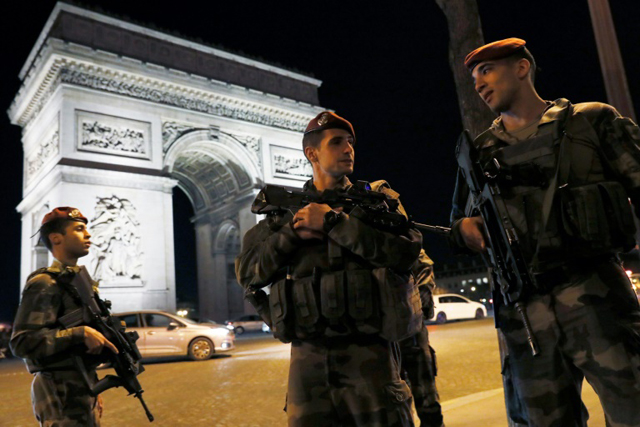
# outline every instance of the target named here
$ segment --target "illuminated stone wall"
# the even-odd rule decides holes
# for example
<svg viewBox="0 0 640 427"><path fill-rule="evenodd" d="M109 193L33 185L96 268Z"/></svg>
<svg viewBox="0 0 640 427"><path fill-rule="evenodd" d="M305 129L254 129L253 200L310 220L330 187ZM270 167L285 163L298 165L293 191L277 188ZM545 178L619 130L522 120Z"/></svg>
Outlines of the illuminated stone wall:
<svg viewBox="0 0 640 427"><path fill-rule="evenodd" d="M219 321L250 311L231 275L230 264L238 251L240 238L258 219L248 209L259 188L266 182L299 188L311 173L301 152L301 133L307 122L321 110L305 101L317 99L318 80L68 5L58 3L20 74L23 84L8 113L13 123L23 127L24 163L23 200L17 208L22 215L21 275L24 281L30 272L52 260L33 235L44 212L58 205L77 206L89 219L94 243L90 255L81 261L101 283L101 293L113 301L115 311L148 308L175 310L175 280L171 191L177 184L188 196L196 212L192 220L196 232L200 315ZM144 48L131 49L122 39L135 36L150 46L165 46L168 53L154 65ZM198 52L194 58L206 58L213 72L188 73L178 58L191 52ZM231 63L244 73L240 80L229 77L229 82L213 79L229 73ZM188 70L202 70L202 65L192 65ZM243 80L249 87L236 85ZM103 34L96 27L109 29ZM283 96L299 96L298 100Z"/></svg>

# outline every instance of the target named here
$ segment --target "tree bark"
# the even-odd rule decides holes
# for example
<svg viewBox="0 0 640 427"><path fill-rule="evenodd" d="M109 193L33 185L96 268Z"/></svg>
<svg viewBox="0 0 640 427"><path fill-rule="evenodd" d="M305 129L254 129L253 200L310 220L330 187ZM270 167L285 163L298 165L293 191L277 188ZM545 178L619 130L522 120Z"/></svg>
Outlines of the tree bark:
<svg viewBox="0 0 640 427"><path fill-rule="evenodd" d="M473 81L468 70L464 65L464 58L471 51L484 44L484 41L477 4L476 0L435 0L445 15L448 23L449 41L449 64L452 70L457 91L458 100L463 127L469 130L473 138L489 127L495 116L481 99L475 90Z"/></svg>
<svg viewBox="0 0 640 427"><path fill-rule="evenodd" d="M484 103L476 92L473 81L468 70L464 65L464 59L469 52L485 44L476 0L435 0L445 15L448 23L449 41L449 63L453 73L456 86L461 117L464 128L469 130L472 136L475 137L488 128L496 117ZM508 350L502 332L497 330L501 361L501 366L504 366L505 359L508 354ZM522 424L514 423L507 415L508 427L526 427ZM505 405L510 404L505 398Z"/></svg>

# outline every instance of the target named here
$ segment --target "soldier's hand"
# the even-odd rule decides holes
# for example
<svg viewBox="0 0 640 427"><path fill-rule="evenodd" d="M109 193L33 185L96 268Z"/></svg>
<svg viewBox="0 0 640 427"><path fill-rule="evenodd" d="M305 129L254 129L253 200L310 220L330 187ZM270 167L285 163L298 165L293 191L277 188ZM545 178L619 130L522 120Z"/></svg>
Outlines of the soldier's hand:
<svg viewBox="0 0 640 427"><path fill-rule="evenodd" d="M323 228L324 224L324 215L331 210L330 206L326 204L311 203L298 211L293 218L293 227L301 238L306 238L303 236L313 236L308 238L324 238ZM317 233L310 233L310 231L314 231Z"/></svg>
<svg viewBox="0 0 640 427"><path fill-rule="evenodd" d="M100 354L103 348L106 347L113 352L117 354L118 353L118 349L98 331L88 326L84 326L84 342L88 349L87 353L94 354Z"/></svg>
<svg viewBox="0 0 640 427"><path fill-rule="evenodd" d="M98 413L98 417L101 418L102 418L103 410L104 406L103 399L101 394L100 393L97 397L96 405L96 409Z"/></svg>
<svg viewBox="0 0 640 427"><path fill-rule="evenodd" d="M483 233L483 222L482 218L478 216L479 217L471 217L463 219L460 224L460 232L465 243L468 248L476 252L483 253L486 249L486 245Z"/></svg>

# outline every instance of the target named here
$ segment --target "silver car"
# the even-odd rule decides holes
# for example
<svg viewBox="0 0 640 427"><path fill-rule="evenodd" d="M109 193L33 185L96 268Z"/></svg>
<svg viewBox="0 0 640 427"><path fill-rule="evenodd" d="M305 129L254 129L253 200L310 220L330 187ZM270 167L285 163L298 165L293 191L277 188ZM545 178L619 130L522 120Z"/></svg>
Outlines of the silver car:
<svg viewBox="0 0 640 427"><path fill-rule="evenodd" d="M221 352L233 349L235 336L233 331L221 325L209 323L199 323L167 312L156 310L139 310L141 311L119 313L114 315L126 323L126 330L137 331L140 337L137 342L141 355L145 358L153 357L186 355L193 360L207 360L216 352Z"/></svg>

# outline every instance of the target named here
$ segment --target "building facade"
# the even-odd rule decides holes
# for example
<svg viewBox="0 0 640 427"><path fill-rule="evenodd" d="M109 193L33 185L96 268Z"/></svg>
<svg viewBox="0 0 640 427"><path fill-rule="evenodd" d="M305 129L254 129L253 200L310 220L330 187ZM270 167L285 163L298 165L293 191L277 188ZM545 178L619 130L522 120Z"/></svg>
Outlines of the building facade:
<svg viewBox="0 0 640 427"><path fill-rule="evenodd" d="M21 277L23 284L30 272L51 262L51 256L35 237L43 214L57 206L76 206L89 218L93 244L90 255L82 260L94 278L100 280L102 297L112 300L114 311L153 308L175 311L175 271L173 233L172 192L176 185L187 194L194 208L198 278L199 309L201 317L221 321L250 311L233 276L232 262L239 250L241 236L260 219L248 210L260 187L267 183L299 188L312 172L301 150L301 134L309 120L322 110L318 105L317 90L321 83L317 79L60 2L55 7L19 76L23 83L8 112L12 123L21 127L24 156L23 198L17 209L22 216Z"/></svg>

